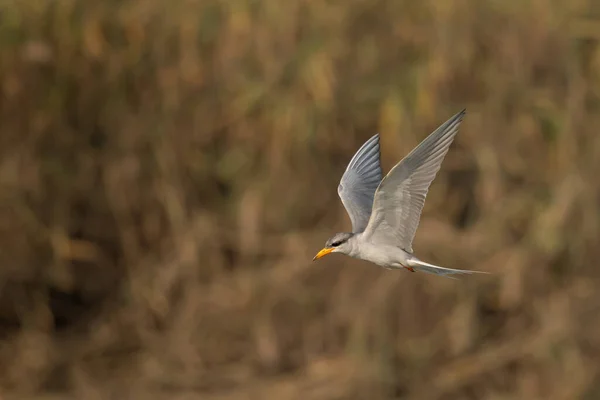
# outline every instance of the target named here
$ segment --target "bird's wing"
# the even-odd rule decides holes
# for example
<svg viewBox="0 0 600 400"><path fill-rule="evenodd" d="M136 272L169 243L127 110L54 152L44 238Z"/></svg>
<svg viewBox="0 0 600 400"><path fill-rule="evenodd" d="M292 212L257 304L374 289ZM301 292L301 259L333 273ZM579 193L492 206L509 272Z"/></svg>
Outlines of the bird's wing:
<svg viewBox="0 0 600 400"><path fill-rule="evenodd" d="M378 244L385 244L399 247L412 254L412 243L419 221L429 187L440 168L442 162L458 130L466 110L462 110L439 127L425 139L391 170L381 182L375 194L372 213L364 234L366 239Z"/></svg>
<svg viewBox="0 0 600 400"><path fill-rule="evenodd" d="M379 135L376 134L363 144L351 160L342 177L338 189L338 193L343 204L351 220L353 233L363 232L368 223L372 208L374 194L378 186L382 179L382 172L380 164L380 156Z"/></svg>

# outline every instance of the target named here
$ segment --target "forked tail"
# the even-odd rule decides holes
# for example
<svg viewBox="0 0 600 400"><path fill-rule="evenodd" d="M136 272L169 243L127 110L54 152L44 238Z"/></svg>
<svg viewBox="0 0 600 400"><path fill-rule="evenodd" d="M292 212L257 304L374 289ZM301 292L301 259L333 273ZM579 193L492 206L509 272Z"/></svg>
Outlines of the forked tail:
<svg viewBox="0 0 600 400"><path fill-rule="evenodd" d="M416 271L423 272L431 274L443 276L455 279L450 275L459 275L479 273L486 274L489 272L456 269L446 268L427 263L420 260L413 256L413 257L408 259L407 262L408 266L412 268Z"/></svg>

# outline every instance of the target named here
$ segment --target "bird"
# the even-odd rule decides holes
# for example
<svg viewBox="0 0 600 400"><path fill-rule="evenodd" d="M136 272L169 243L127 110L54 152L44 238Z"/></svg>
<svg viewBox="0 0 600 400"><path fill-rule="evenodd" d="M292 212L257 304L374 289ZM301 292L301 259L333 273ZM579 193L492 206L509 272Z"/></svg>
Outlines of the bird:
<svg viewBox="0 0 600 400"><path fill-rule="evenodd" d="M383 177L380 161L380 151L379 134L374 135L362 145L350 161L337 188L338 194L351 220L352 232L337 233L327 240L324 248L315 255L313 261L332 253L341 253L351 257L371 262L387 269L405 269L412 272L421 272L449 277L463 274L486 273L479 271L446 268L422 261L413 254L412 244L419 222L428 191L457 133L467 110L463 109L437 128L389 171L387 175Z"/></svg>

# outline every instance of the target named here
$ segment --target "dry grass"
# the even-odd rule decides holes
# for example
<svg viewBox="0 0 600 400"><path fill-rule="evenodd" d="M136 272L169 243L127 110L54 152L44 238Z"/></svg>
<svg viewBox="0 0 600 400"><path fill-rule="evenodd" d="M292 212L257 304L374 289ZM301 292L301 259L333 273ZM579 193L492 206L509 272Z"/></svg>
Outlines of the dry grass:
<svg viewBox="0 0 600 400"><path fill-rule="evenodd" d="M508 0L342 1L265 0L105 1L5 1L0 7L0 397L8 399L332 399L594 399L600 397L600 296L599 292L600 222L600 9L595 1ZM309 261L329 235L350 225L334 190L349 157L372 133L381 132L385 171L441 122L463 107L469 109L464 124L431 190L414 248L422 258L445 266L486 270L492 275L468 277L458 281L383 269L341 256Z"/></svg>

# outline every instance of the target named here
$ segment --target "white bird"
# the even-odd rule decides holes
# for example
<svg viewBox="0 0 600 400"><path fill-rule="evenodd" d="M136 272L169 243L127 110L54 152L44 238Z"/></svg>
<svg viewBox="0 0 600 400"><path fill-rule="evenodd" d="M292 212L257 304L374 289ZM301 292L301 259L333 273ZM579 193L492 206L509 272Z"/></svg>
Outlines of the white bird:
<svg viewBox="0 0 600 400"><path fill-rule="evenodd" d="M331 253L338 252L356 258L372 262L387 269L404 268L413 272L417 271L446 276L457 274L480 273L476 271L445 268L424 262L413 255L412 242L417 229L427 193L458 130L466 111L464 109L443 124L425 139L402 160L382 179L380 157L379 134L374 135L360 148L350 161L338 187L338 193L352 222L352 233L337 233L327 241L324 248L314 257L313 261Z"/></svg>

